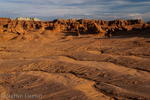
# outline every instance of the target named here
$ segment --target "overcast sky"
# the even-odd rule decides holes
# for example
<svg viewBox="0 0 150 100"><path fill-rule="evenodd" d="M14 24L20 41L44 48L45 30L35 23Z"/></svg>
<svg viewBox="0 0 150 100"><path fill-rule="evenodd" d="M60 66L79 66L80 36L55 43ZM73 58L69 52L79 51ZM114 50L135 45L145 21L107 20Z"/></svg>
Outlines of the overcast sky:
<svg viewBox="0 0 150 100"><path fill-rule="evenodd" d="M13 19L16 17L35 17L40 19L41 20L51 20L60 18L65 19L71 19L69 18L78 19L88 19L86 18L93 19L98 19L98 20L102 19L106 20L123 19L123 20L130 19L141 19L144 21L150 21L150 0L0 0L0 17L8 17L12 19Z"/></svg>

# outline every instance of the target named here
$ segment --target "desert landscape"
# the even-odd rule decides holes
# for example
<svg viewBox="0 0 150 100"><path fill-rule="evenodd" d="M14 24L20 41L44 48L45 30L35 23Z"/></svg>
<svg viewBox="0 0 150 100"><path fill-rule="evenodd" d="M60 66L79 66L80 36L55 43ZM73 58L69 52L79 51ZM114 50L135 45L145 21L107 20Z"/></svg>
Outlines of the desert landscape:
<svg viewBox="0 0 150 100"><path fill-rule="evenodd" d="M13 20L9 18L0 18L0 100L73 100L150 100L150 24L137 19L133 20L120 20L118 19L110 21L89 19L56 19L52 21L43 21L21 20Z"/></svg>

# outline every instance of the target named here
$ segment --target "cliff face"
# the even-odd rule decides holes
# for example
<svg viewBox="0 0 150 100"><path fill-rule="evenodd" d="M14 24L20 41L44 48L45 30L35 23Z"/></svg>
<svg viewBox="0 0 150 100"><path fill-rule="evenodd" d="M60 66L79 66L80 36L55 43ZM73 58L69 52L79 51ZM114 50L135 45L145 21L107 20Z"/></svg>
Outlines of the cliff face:
<svg viewBox="0 0 150 100"><path fill-rule="evenodd" d="M12 20L9 18L0 18L0 34L2 34L6 32L11 33L15 33L19 35L23 35L27 33L25 32L36 30L36 29L43 30L61 31L69 31L78 32L84 34L94 34L102 36L106 36L106 35L110 36L114 33L120 31L124 31L137 30L146 28L150 28L150 26L149 24L145 24L142 20L116 20L112 21L98 20L87 20L83 19L81 20L66 20L58 19L51 21L35 21L17 20Z"/></svg>

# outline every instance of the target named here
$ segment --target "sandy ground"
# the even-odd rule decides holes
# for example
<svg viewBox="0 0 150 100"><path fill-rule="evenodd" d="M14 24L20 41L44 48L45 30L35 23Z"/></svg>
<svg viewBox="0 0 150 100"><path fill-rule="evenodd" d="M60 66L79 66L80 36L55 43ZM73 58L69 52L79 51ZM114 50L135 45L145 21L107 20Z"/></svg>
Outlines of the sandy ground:
<svg viewBox="0 0 150 100"><path fill-rule="evenodd" d="M96 100L126 100L130 99L141 100L150 100L150 38L142 37L112 37L110 38L85 35L83 36L66 35L65 33L54 32L48 31L36 31L27 34L23 36L18 36L11 39L7 41L1 41L0 46L0 100L25 100L29 99L34 100Z"/></svg>

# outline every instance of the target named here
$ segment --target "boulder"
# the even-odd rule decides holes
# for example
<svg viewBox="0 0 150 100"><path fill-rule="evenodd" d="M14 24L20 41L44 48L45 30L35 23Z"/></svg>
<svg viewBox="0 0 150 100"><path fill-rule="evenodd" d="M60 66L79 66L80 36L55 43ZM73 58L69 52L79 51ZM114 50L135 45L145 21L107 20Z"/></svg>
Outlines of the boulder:
<svg viewBox="0 0 150 100"><path fill-rule="evenodd" d="M88 30L92 31L94 34L97 34L108 33L104 30L99 26L95 23L88 23Z"/></svg>
<svg viewBox="0 0 150 100"><path fill-rule="evenodd" d="M15 28L15 29L17 33L17 34L21 35L25 34L25 32L21 25L17 25Z"/></svg>

